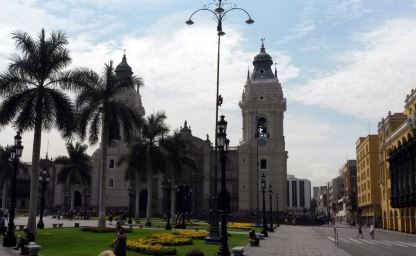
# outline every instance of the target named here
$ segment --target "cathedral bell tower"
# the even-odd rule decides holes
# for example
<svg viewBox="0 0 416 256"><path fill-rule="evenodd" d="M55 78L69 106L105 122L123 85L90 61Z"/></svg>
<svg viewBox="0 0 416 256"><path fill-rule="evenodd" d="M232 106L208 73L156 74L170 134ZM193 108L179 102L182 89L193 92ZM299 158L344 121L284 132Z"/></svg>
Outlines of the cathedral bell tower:
<svg viewBox="0 0 416 256"><path fill-rule="evenodd" d="M246 82L239 105L242 111L243 129L243 138L238 148L239 154L239 206L240 210L251 210L262 209L261 177L264 173L266 177L266 193L269 189L270 184L273 192L273 210L276 210L276 202L278 193L279 206L279 210L286 211L286 205L287 191L286 187L287 171L287 159L288 155L285 149L284 129L283 122L286 109L286 100L283 94L282 88L277 76L277 72L273 73L272 69L273 61L271 56L267 52L262 41L260 53L255 56L253 63L254 68L252 74L248 73Z"/></svg>

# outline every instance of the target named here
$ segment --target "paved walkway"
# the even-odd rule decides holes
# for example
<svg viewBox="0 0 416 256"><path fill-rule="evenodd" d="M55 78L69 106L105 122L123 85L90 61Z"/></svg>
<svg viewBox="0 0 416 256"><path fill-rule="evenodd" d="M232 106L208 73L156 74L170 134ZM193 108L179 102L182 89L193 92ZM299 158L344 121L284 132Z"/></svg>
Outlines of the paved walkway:
<svg viewBox="0 0 416 256"><path fill-rule="evenodd" d="M318 234L312 227L298 226L289 226L283 225L276 229L274 233L269 233L269 237L264 240L260 240L260 247L255 247L245 246L244 255L249 256L327 256L349 256L349 254L342 250L334 246L334 244L324 237Z"/></svg>
<svg viewBox="0 0 416 256"><path fill-rule="evenodd" d="M3 256L15 256L19 255L19 251L11 249L12 248L4 247L2 246L3 240L0 240L1 244L0 245L0 255Z"/></svg>

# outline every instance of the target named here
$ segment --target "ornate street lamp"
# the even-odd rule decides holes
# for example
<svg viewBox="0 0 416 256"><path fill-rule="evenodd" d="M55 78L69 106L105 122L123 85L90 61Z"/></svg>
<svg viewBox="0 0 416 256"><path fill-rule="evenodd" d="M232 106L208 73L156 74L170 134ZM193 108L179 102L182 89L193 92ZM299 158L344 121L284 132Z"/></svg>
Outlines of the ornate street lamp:
<svg viewBox="0 0 416 256"><path fill-rule="evenodd" d="M44 229L43 216L45 205L45 193L47 185L50 179L48 169L43 169L40 173L39 177L39 181L41 185L41 203L40 216L39 221L37 225L37 228L42 229Z"/></svg>
<svg viewBox="0 0 416 256"><path fill-rule="evenodd" d="M132 208L133 208L132 206L133 202L132 204L134 193L135 193L135 189L131 186L128 187L129 203L129 215L128 224L132 224Z"/></svg>
<svg viewBox="0 0 416 256"><path fill-rule="evenodd" d="M172 228L170 222L170 217L171 219L170 212L170 206L171 204L170 199L171 183L170 179L164 179L162 183L162 187L164 191L164 200L165 204L164 205L167 222L165 226L165 230L171 230Z"/></svg>
<svg viewBox="0 0 416 256"><path fill-rule="evenodd" d="M217 131L218 111L218 107L221 106L223 100L219 93L219 80L220 58L220 48L221 36L225 35L222 29L223 22L225 18L229 12L238 10L243 12L247 14L248 18L245 22L248 24L253 24L254 21L246 10L237 7L233 7L229 9L224 9L225 5L229 1L225 0L216 0L211 4L215 6L215 9L212 10L207 7L202 8L195 11L191 14L189 18L185 23L188 25L194 25L192 18L197 12L204 11L210 12L213 16L217 23L217 35L218 39L217 44L217 63L216 86L216 97L215 101L216 106L215 117L215 127L214 131L215 137L214 141L215 145L214 150L215 150L214 159L214 188L213 195L214 205L217 205L217 192L218 194L217 185L217 146L218 148L217 139ZM219 225L218 212L214 208L212 212L213 215L210 219L210 231L209 236L204 240L208 243L219 243Z"/></svg>
<svg viewBox="0 0 416 256"><path fill-rule="evenodd" d="M272 186L270 182L269 187L269 195L270 211L270 222L268 231L270 232L274 232L273 224L273 220L272 203Z"/></svg>
<svg viewBox="0 0 416 256"><path fill-rule="evenodd" d="M217 141L218 149L220 153L221 169L221 186L220 199L221 207L220 205L221 219L221 234L220 238L221 244L219 250L218 255L225 256L229 256L230 252L228 246L227 218L229 207L227 192L226 187L226 161L227 159L226 154L228 150L229 145L229 141L226 137L227 122L224 118L224 115L221 115L220 119L217 124L218 129L217 134Z"/></svg>
<svg viewBox="0 0 416 256"><path fill-rule="evenodd" d="M278 213L279 209L278 211L279 206L278 208L279 204L279 193L276 193L276 223L277 225L275 226L279 227L279 211Z"/></svg>
<svg viewBox="0 0 416 256"><path fill-rule="evenodd" d="M15 228L14 221L15 216L16 198L16 187L17 175L19 163L19 159L22 155L23 150L21 133L19 130L14 138L14 146L10 152L10 160L12 161L14 169L12 180L11 201L9 213L9 217L8 228L6 235L3 240L3 246L7 247L11 247L16 246L16 237L14 232Z"/></svg>
<svg viewBox="0 0 416 256"><path fill-rule="evenodd" d="M261 233L265 236L263 237L268 237L268 230L266 222L266 214L265 205L266 207L265 199L265 195L266 185L265 174L263 173L261 177L261 185L263 197L263 227Z"/></svg>

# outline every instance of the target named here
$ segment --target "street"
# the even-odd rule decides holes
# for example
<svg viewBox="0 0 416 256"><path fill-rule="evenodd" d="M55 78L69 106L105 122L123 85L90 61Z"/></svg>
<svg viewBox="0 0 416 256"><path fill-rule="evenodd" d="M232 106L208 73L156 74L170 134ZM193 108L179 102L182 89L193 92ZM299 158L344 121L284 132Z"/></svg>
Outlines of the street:
<svg viewBox="0 0 416 256"><path fill-rule="evenodd" d="M373 241L370 237L368 228L363 228L363 233L364 239L360 238L357 238L358 230L357 228L343 227L337 227L338 235L338 247L353 256L363 256L361 255L370 256L382 256L384 255L388 256L392 255L403 256L412 256L416 255L416 235L382 230L378 229L375 230L375 238ZM315 227L314 229L317 233L326 238L333 243L335 243L333 227Z"/></svg>

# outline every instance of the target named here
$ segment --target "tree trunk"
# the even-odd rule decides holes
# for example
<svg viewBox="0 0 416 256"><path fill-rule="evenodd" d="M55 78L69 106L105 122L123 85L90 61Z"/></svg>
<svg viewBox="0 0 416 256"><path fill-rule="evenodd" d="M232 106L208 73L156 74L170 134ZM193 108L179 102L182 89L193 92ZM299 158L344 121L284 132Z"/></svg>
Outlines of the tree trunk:
<svg viewBox="0 0 416 256"><path fill-rule="evenodd" d="M109 125L107 119L106 110L104 110L103 117L102 131L101 142L101 165L100 180L99 203L99 212L98 227L105 227L106 225L106 212L105 214L106 208L106 172L108 163L107 162L107 155L108 139Z"/></svg>
<svg viewBox="0 0 416 256"><path fill-rule="evenodd" d="M137 177L136 176L135 185L136 196L135 201L135 219L139 219L140 217L140 179Z"/></svg>
<svg viewBox="0 0 416 256"><path fill-rule="evenodd" d="M148 194L147 207L146 222L147 224L151 224L152 214L152 203L153 181L153 177L151 168L149 168L147 176L147 189Z"/></svg>
<svg viewBox="0 0 416 256"><path fill-rule="evenodd" d="M175 223L176 215L176 195L175 182L174 175L172 175L172 181L171 186L172 184L171 191L171 211L170 216L171 214L171 220L172 224Z"/></svg>
<svg viewBox="0 0 416 256"><path fill-rule="evenodd" d="M36 220L37 208L39 185L39 166L41 143L42 121L42 117L38 112L36 118L34 132L33 146L32 161L32 166L30 188L29 216L28 218L27 227L31 233L36 233Z"/></svg>
<svg viewBox="0 0 416 256"><path fill-rule="evenodd" d="M8 186L8 181L3 181L2 194L2 203L1 207L2 209L6 209L8 208L7 206L8 190L9 189Z"/></svg>

